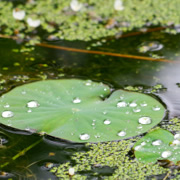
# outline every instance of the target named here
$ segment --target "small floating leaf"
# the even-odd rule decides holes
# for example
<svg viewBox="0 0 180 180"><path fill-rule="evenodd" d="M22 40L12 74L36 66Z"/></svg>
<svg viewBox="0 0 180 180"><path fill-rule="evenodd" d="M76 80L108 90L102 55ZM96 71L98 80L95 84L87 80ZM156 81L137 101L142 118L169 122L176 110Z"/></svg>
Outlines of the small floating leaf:
<svg viewBox="0 0 180 180"><path fill-rule="evenodd" d="M173 136L174 135L166 130L161 129L157 129L155 130L154 130L149 133L141 139L134 145L135 155L138 160L144 162L150 163L150 162L154 163L158 160L160 160L167 159L176 163L179 161L180 161L180 136L177 135ZM147 143L143 146L142 147L142 142L146 142Z"/></svg>
<svg viewBox="0 0 180 180"><path fill-rule="evenodd" d="M160 122L164 116L165 110L162 104L155 99L148 95L135 92L131 92L120 90L115 91L110 95L111 91L109 86L96 82L73 79L67 80L49 80L36 82L20 86L15 88L0 98L0 112L2 115L0 118L0 122L6 125L11 124L11 127L25 130L27 129L32 129L38 132L44 132L47 134L61 138L77 142L97 142L118 140L138 135L147 131ZM158 107L159 111L154 111L152 107ZM8 111L4 106L5 104L9 105Z"/></svg>

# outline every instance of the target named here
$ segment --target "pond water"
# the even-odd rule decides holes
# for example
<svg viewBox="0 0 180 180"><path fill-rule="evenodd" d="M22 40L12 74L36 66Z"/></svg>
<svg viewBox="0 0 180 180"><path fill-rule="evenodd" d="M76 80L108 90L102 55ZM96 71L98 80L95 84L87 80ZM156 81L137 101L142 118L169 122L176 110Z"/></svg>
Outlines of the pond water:
<svg viewBox="0 0 180 180"><path fill-rule="evenodd" d="M117 39L109 38L96 41L86 42L78 41L74 42L62 41L46 41L46 43L56 46L93 50L104 52L110 52L115 54L107 55L94 53L94 54L79 52L75 52L39 46L31 48L27 48L22 44L13 40L7 39L0 39L0 91L1 95L13 88L22 84L44 79L53 79L72 78L89 79L106 83L115 89L124 88L131 86L136 86L145 93L151 93L153 86L160 84L162 88L153 93L167 106L168 114L163 122L168 123L169 119L180 116L180 89L179 85L180 81L180 34L175 35L157 31L159 32L142 33L138 35L124 37ZM0 146L0 163L3 171L8 172L5 177L2 173L0 177L6 179L10 178L15 179L59 179L49 171L52 162L54 166L58 164L67 162L76 163L71 158L72 154L76 152L81 152L88 151L88 148L81 144L72 143L33 134L12 129L1 125L0 130L1 145ZM101 179L100 176L105 172L109 172L104 175L111 175L114 169L105 168L97 171L100 175L95 177ZM137 56L153 57L157 57L155 61L138 59ZM113 55L118 54L134 55L137 58L117 57ZM94 179L91 176L92 172L85 173L89 179ZM35 144L30 150L25 148ZM158 58L166 59L168 61L162 61Z"/></svg>

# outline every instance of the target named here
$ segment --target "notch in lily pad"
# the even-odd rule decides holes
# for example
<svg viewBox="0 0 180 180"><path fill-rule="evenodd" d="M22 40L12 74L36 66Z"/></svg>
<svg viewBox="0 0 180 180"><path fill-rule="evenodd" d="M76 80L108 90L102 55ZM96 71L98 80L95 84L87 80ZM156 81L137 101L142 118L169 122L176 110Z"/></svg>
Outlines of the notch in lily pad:
<svg viewBox="0 0 180 180"><path fill-rule="evenodd" d="M38 132L45 132L52 136L76 142L100 142L124 139L144 133L153 127L161 121L165 113L165 109L161 103L152 97L141 93L124 91L125 90L117 90L112 93L110 87L102 83L99 83L88 80L70 79L66 79L62 80L49 80L34 82L17 87L0 97L0 111L1 115L0 120L1 123L22 130L35 130Z"/></svg>
<svg viewBox="0 0 180 180"><path fill-rule="evenodd" d="M158 161L156 160L168 160L173 162L176 163L179 161L180 161L180 133L173 134L166 130L162 129L159 128L152 131L139 140L134 146L135 154L136 158L140 161L141 161L145 163L154 163Z"/></svg>

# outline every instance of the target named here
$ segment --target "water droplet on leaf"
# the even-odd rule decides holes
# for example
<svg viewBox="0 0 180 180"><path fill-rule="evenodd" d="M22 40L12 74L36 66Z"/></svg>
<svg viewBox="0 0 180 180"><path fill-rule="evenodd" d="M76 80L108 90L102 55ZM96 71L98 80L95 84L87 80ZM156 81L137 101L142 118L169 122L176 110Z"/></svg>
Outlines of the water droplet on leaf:
<svg viewBox="0 0 180 180"><path fill-rule="evenodd" d="M126 132L124 131L120 131L118 134L118 136L122 136L121 137L126 135Z"/></svg>
<svg viewBox="0 0 180 180"><path fill-rule="evenodd" d="M9 108L10 106L7 102L4 106L4 108Z"/></svg>
<svg viewBox="0 0 180 180"><path fill-rule="evenodd" d="M133 112L137 113L141 111L141 109L137 107L138 108L134 108L133 111Z"/></svg>
<svg viewBox="0 0 180 180"><path fill-rule="evenodd" d="M167 158L171 156L172 154L172 152L170 151L164 151L163 153L162 151L161 157L163 158Z"/></svg>
<svg viewBox="0 0 180 180"><path fill-rule="evenodd" d="M126 107L127 105L127 103L125 102L118 102L117 105L118 108L122 107Z"/></svg>
<svg viewBox="0 0 180 180"><path fill-rule="evenodd" d="M10 126L12 126L12 124L11 120L8 120L8 121L7 125Z"/></svg>
<svg viewBox="0 0 180 180"><path fill-rule="evenodd" d="M27 112L29 113L33 111L31 110L30 108Z"/></svg>
<svg viewBox="0 0 180 180"><path fill-rule="evenodd" d="M145 146L146 144L146 142L142 142L141 145L141 146Z"/></svg>
<svg viewBox="0 0 180 180"><path fill-rule="evenodd" d="M87 140L91 137L90 136L89 134L84 134L86 133L80 135L80 137L81 140Z"/></svg>
<svg viewBox="0 0 180 180"><path fill-rule="evenodd" d="M124 99L124 95L121 95L120 98L120 100L123 100Z"/></svg>
<svg viewBox="0 0 180 180"><path fill-rule="evenodd" d="M92 126L95 126L95 123L93 121Z"/></svg>
<svg viewBox="0 0 180 180"><path fill-rule="evenodd" d="M90 80L89 80L84 84L87 86L91 86L92 85L92 81Z"/></svg>
<svg viewBox="0 0 180 180"><path fill-rule="evenodd" d="M142 125L138 125L137 128L138 129L142 129L144 127Z"/></svg>
<svg viewBox="0 0 180 180"><path fill-rule="evenodd" d="M109 119L105 119L107 120L104 120L104 124L107 125L111 124L111 121Z"/></svg>
<svg viewBox="0 0 180 180"><path fill-rule="evenodd" d="M142 102L140 105L143 107L146 107L147 105L147 103L146 102Z"/></svg>
<svg viewBox="0 0 180 180"><path fill-rule="evenodd" d="M94 136L96 137L94 138L100 138L100 135L98 134Z"/></svg>
<svg viewBox="0 0 180 180"><path fill-rule="evenodd" d="M77 104L80 103L81 103L81 99L77 97L78 98L73 99L73 103Z"/></svg>
<svg viewBox="0 0 180 180"><path fill-rule="evenodd" d="M21 94L25 95L26 93L27 92L23 90L21 93Z"/></svg>
<svg viewBox="0 0 180 180"><path fill-rule="evenodd" d="M136 152L137 151L141 149L142 147L143 146L139 145L135 147Z"/></svg>
<svg viewBox="0 0 180 180"><path fill-rule="evenodd" d="M2 117L5 118L9 118L14 116L14 113L11 111L6 111L2 112Z"/></svg>
<svg viewBox="0 0 180 180"><path fill-rule="evenodd" d="M40 106L40 104L36 101L32 100L34 101L30 101L27 103L27 107L30 108L36 108Z"/></svg>
<svg viewBox="0 0 180 180"><path fill-rule="evenodd" d="M133 102L128 105L131 107L136 107L137 105L137 103Z"/></svg>
<svg viewBox="0 0 180 180"><path fill-rule="evenodd" d="M160 107L158 106L154 106L153 109L155 111L159 111L160 109Z"/></svg>
<svg viewBox="0 0 180 180"><path fill-rule="evenodd" d="M180 139L180 134L178 133L174 135L174 139Z"/></svg>
<svg viewBox="0 0 180 180"><path fill-rule="evenodd" d="M154 146L158 146L162 144L162 141L160 140L156 140L152 142L153 147Z"/></svg>
<svg viewBox="0 0 180 180"><path fill-rule="evenodd" d="M103 111L104 116L106 113L107 115L107 111Z"/></svg>
<svg viewBox="0 0 180 180"><path fill-rule="evenodd" d="M37 131L38 130L34 129L28 127L26 128L25 129L25 130L31 132L32 133L36 133Z"/></svg>
<svg viewBox="0 0 180 180"><path fill-rule="evenodd" d="M180 141L178 139L174 139L176 140L173 140L171 146L180 145Z"/></svg>
<svg viewBox="0 0 180 180"><path fill-rule="evenodd" d="M149 117L143 117L139 118L139 123L142 124L150 124L151 122L151 118Z"/></svg>

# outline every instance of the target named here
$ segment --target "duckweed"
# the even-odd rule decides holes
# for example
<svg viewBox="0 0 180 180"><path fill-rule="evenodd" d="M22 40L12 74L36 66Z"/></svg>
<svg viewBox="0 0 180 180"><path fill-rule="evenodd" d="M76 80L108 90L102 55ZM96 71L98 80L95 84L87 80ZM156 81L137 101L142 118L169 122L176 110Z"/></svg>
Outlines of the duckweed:
<svg viewBox="0 0 180 180"><path fill-rule="evenodd" d="M168 123L164 124L162 124L162 126L163 128L168 130L172 132L173 131L180 131L180 119L178 118L172 118L174 119L170 119Z"/></svg>
<svg viewBox="0 0 180 180"><path fill-rule="evenodd" d="M136 141L140 138L133 138L135 139L124 140L117 142L113 142L93 144L87 144L88 147L90 147L90 151L86 152L78 152L71 158L75 161L75 165L73 167L75 169L75 173L72 179L86 179L87 177L80 172L86 172L86 175L91 172L94 167L99 167L108 166L115 169L114 173L109 176L103 176L104 179L110 179L108 180L117 179L134 179L143 180L153 175L161 175L165 176L170 170L159 166L158 164L152 165L154 164L146 164L137 161L131 153L131 149L135 141ZM54 167L49 171L54 174L59 178L69 179L68 169L72 167L71 162L67 162L67 163L59 165L58 167ZM97 174L93 174L94 177L101 176L103 175L95 173Z"/></svg>
<svg viewBox="0 0 180 180"><path fill-rule="evenodd" d="M14 3L11 1L0 1L0 16L4 18L0 21L1 34L15 36L19 39L29 39L31 36L30 46L42 40L39 34L42 29L47 35L46 39L51 40L63 39L70 40L83 40L88 41L92 39L96 39L108 36L120 35L122 32L126 32L135 28L141 28L150 24L155 26L159 25L164 26L174 25L175 28L166 32L178 33L177 25L180 24L179 13L178 0L161 0L157 1L143 0L142 1L136 0L131 1L131 0L122 1L123 5L123 9L121 11L117 11L112 0L107 0L105 4L103 0L88 0L90 1L83 0L79 0L83 7L78 11L74 11L70 6L71 0L48 0L46 1L28 1L22 4L18 3ZM39 22L38 26L30 26L28 22L29 19ZM13 12L23 12L23 16L19 19L13 15Z"/></svg>

